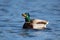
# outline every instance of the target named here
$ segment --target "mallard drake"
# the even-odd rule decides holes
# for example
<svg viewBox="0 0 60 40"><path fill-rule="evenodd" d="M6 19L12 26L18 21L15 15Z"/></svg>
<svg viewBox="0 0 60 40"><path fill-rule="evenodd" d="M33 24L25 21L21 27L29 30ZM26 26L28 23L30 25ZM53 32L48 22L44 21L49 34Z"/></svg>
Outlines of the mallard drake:
<svg viewBox="0 0 60 40"><path fill-rule="evenodd" d="M29 13L25 13L21 15L24 17L25 21L24 25L23 26L24 29L31 29L29 28L34 29L42 29L46 28L46 26L48 23L49 22L45 20L35 19L30 19L30 14Z"/></svg>

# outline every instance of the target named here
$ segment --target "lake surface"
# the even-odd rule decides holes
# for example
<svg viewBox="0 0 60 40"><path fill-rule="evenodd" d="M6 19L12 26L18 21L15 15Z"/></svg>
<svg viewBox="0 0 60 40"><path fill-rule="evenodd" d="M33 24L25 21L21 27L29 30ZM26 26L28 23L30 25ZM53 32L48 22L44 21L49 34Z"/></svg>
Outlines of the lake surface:
<svg viewBox="0 0 60 40"><path fill-rule="evenodd" d="M0 0L0 40L60 40L60 0ZM24 20L22 16L21 15L22 13L26 13L24 12L29 12L31 16L31 18L32 18L36 19L34 18L41 19L49 21L49 24L47 25L47 29L41 30L32 30L34 29L28 30L22 29L23 23L24 25Z"/></svg>

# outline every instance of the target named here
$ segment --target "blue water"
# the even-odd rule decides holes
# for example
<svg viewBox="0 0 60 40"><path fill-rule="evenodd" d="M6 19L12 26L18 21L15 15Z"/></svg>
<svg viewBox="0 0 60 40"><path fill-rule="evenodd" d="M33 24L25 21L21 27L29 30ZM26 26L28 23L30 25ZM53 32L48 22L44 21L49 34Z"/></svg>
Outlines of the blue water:
<svg viewBox="0 0 60 40"><path fill-rule="evenodd" d="M60 40L60 0L0 0L0 40ZM31 16L31 18L32 18L36 19L35 18L39 19L48 20L49 22L48 26L47 24L47 29L41 30L31 30L33 29L29 30L22 29L23 23L24 25L24 20L22 16L21 15L22 13L26 13L24 12L29 12Z"/></svg>

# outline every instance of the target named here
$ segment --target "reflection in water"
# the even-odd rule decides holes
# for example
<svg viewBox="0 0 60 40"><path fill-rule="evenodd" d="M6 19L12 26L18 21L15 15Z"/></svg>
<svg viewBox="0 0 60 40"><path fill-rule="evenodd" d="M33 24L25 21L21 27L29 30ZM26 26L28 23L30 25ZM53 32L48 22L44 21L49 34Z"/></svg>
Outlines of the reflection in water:
<svg viewBox="0 0 60 40"><path fill-rule="evenodd" d="M23 29L23 30L19 35L23 36L24 37L35 37L35 35L29 33L29 29Z"/></svg>
<svg viewBox="0 0 60 40"><path fill-rule="evenodd" d="M19 35L23 36L24 37L36 37L42 33L45 32L51 32L53 31L49 28L47 28L42 30L32 29L22 29L22 31L20 31Z"/></svg>

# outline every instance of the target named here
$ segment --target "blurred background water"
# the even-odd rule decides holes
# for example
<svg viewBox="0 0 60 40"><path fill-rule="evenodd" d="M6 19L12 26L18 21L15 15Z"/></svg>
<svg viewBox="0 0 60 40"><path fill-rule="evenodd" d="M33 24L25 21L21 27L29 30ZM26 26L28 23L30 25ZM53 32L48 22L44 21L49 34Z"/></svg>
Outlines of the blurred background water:
<svg viewBox="0 0 60 40"><path fill-rule="evenodd" d="M60 40L60 0L0 0L0 40ZM48 29L42 30L26 30L22 29L22 28L24 21L23 17L21 15L22 13L26 13L24 12L29 12L31 16L31 18L35 18L39 19L48 20L49 22L49 24L47 26Z"/></svg>

